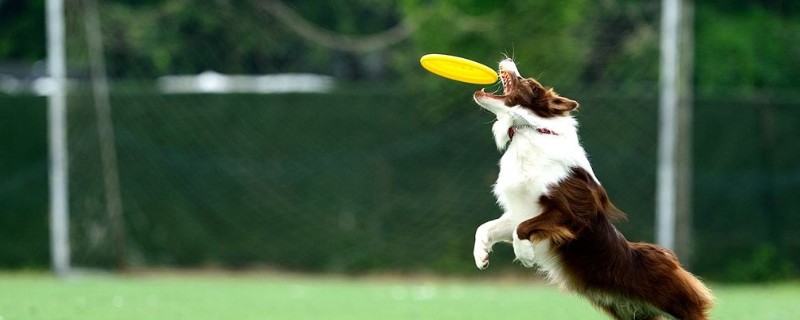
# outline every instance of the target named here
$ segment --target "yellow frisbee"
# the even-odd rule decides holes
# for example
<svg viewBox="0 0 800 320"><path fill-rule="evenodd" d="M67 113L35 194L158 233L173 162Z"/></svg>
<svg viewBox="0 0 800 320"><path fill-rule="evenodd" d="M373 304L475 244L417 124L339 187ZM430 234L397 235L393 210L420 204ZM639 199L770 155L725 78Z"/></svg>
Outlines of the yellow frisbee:
<svg viewBox="0 0 800 320"><path fill-rule="evenodd" d="M433 73L446 78L458 81L475 84L491 84L496 82L498 78L498 74L494 70L483 64L467 59L455 56L440 54L428 54L420 57L420 62L423 68Z"/></svg>

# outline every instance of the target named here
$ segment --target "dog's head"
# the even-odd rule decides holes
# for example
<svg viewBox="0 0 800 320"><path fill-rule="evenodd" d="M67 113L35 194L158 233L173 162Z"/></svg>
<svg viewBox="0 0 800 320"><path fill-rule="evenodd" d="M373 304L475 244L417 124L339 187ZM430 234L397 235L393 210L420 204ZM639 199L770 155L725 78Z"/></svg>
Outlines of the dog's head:
<svg viewBox="0 0 800 320"><path fill-rule="evenodd" d="M551 123L556 121L560 118L570 118L570 112L578 108L578 103L573 100L559 96L553 89L542 86L539 82L532 78L522 78L514 62L510 59L505 59L499 63L500 76L503 88L502 94L495 94L481 90L474 93L474 99L480 106L496 115L497 119L493 128L498 148L502 149L509 139L506 132L513 126L528 125L539 126L543 123Z"/></svg>

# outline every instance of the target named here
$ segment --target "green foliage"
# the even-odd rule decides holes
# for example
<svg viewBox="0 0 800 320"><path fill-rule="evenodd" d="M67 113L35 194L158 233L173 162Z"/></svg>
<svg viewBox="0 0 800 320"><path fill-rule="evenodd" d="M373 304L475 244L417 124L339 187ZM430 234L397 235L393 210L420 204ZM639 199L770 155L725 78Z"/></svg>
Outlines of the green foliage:
<svg viewBox="0 0 800 320"><path fill-rule="evenodd" d="M45 26L44 1L7 0L9 1L0 1L0 63L5 59L21 60L31 62L45 58Z"/></svg>
<svg viewBox="0 0 800 320"><path fill-rule="evenodd" d="M759 6L754 6L749 10L732 12L708 5L698 4L697 8L695 73L697 90L700 94L724 92L728 93L737 92L751 94L762 89L791 91L800 84L800 73L796 72L800 66L800 46L794 45L800 42L800 22L795 15L786 15L777 13Z"/></svg>
<svg viewBox="0 0 800 320"><path fill-rule="evenodd" d="M151 78L163 74L191 74L209 70L225 73L250 73L311 72L337 75L346 78L364 78L363 56L327 48L300 37L263 9L261 1L192 1L176 0L160 2L151 6L134 5L120 2L111 2L106 5L103 16L106 39L106 51L111 74L117 77ZM285 3L311 24L328 32L355 36L380 32L399 23L391 2L365 0L354 4L350 1L327 1L323 2L289 1Z"/></svg>
<svg viewBox="0 0 800 320"><path fill-rule="evenodd" d="M103 17L106 52L111 75L117 77L152 77L165 74L192 74L210 70L226 73L265 73L284 72L288 70L311 71L303 65L311 61L307 57L314 57L315 49L304 44L277 26L275 20L263 18L256 1L166 1L154 6L134 6L113 2L108 4ZM322 60L313 65L318 68L329 61ZM295 53L304 52L303 56Z"/></svg>
<svg viewBox="0 0 800 320"><path fill-rule="evenodd" d="M532 70L546 82L558 87L568 84L602 82L628 87L657 82L657 65L659 7L657 2L622 0L600 2L581 0L557 1L502 1L452 0L434 1L408 0L392 2L371 0L347 1L284 1L287 5L312 24L324 30L345 35L367 35L381 32L405 20L416 26L416 31L408 41L374 53L354 54L323 47L299 36L262 9L259 1L116 0L100 2L101 15L108 69L113 77L152 78L169 73L196 73L208 70L232 73L318 72L354 79L373 78L394 79L407 77L417 71L416 59L423 53L440 52L465 56L491 65L504 53L515 57L526 70ZM702 1L696 3L696 81L699 92L739 91L752 92L760 88L794 88L800 81L800 75L794 71L800 64L800 50L791 44L799 42L798 4L764 1ZM44 1L5 1L0 4L0 58L32 61L45 58ZM78 2L67 2L71 36L79 45L70 47L74 55L85 49L85 40L81 40L83 6ZM368 67L372 58L384 67ZM87 63L75 61L85 69Z"/></svg>
<svg viewBox="0 0 800 320"><path fill-rule="evenodd" d="M418 17L419 29L412 40L418 53L445 53L471 58L493 65L505 55L515 58L521 67L532 72L544 72L549 83L575 83L578 79L583 59L589 50L586 42L575 36L581 27L581 16L585 15L587 10L586 1L580 0L554 2L530 2L508 1L497 2L475 1L439 1L435 2L405 1L403 8L407 16Z"/></svg>
<svg viewBox="0 0 800 320"><path fill-rule="evenodd" d="M728 265L727 269L723 277L728 280L742 282L753 282L778 281L788 279L795 275L794 267L791 261L780 254L773 244L761 244L756 246L754 251L749 254L740 251L734 261Z"/></svg>

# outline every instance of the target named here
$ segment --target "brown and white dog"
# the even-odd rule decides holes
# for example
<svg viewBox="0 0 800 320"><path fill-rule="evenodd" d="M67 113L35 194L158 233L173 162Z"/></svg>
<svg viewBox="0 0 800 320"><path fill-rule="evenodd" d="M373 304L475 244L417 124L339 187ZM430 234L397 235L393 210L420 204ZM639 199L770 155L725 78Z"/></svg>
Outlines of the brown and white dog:
<svg viewBox="0 0 800 320"><path fill-rule="evenodd" d="M707 319L707 311L712 305L713 297L705 285L682 267L674 254L669 250L652 244L628 242L611 222L626 216L611 203L604 189L594 174L577 134L577 122L569 113L578 108L578 102L560 96L531 78L522 78L513 61L506 59L499 64L504 93L498 95L481 90L474 94L474 101L497 116L492 128L497 147L505 151L500 161L500 172L493 190L504 212L500 218L485 223L477 229L473 254L477 267L483 269L488 266L491 247L498 242L512 242L517 260L527 267L539 266L550 282L565 290L578 293L616 319L663 319L671 317L684 320Z"/></svg>

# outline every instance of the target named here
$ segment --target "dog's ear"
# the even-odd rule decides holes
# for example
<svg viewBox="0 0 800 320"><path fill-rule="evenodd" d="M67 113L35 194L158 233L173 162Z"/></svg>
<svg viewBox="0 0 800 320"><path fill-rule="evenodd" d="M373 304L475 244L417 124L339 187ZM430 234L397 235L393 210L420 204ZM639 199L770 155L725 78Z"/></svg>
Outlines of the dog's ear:
<svg viewBox="0 0 800 320"><path fill-rule="evenodd" d="M565 112L572 111L578 108L579 104L575 101L564 97L557 96L550 99L549 104L549 108L561 112Z"/></svg>

